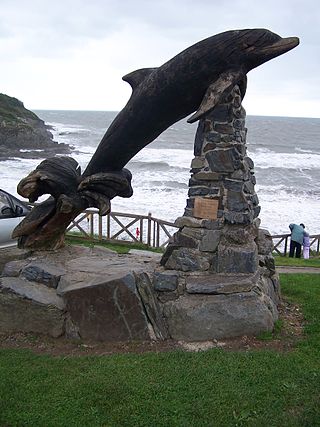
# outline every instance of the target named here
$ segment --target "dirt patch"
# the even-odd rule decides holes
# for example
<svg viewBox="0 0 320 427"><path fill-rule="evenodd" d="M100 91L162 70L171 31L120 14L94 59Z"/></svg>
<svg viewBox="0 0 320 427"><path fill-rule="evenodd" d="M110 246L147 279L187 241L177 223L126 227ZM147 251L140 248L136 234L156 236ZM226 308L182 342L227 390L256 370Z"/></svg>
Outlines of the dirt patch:
<svg viewBox="0 0 320 427"><path fill-rule="evenodd" d="M230 351L242 351L272 349L280 351L290 351L303 336L304 318L299 306L283 301L279 308L279 318L280 326L276 328L277 330L269 334L263 334L259 337L253 337L245 336L231 339L221 340L215 340L203 342L187 342L168 340L160 342L156 341L136 342L111 342L98 343L68 340L64 338L55 339L41 335L17 333L8 335L0 334L0 349L30 349L36 353L58 356L104 355L127 353L164 352L178 350L191 351L195 352L200 351L205 351L211 348L221 348Z"/></svg>

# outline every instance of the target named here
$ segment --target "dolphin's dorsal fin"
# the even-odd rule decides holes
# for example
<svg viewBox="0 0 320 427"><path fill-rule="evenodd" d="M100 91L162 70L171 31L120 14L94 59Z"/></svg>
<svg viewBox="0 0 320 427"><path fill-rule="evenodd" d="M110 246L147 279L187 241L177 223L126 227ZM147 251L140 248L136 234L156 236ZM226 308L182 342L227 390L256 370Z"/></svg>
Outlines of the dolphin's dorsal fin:
<svg viewBox="0 0 320 427"><path fill-rule="evenodd" d="M236 84L241 82L241 86L245 94L245 76L243 72L237 71L227 71L229 72L222 73L218 79L211 84L208 88L198 109L196 113L191 116L187 121L189 123L193 123L200 119L211 111L221 100Z"/></svg>
<svg viewBox="0 0 320 427"><path fill-rule="evenodd" d="M122 79L130 84L133 90L144 80L154 71L158 68L142 68L144 69L139 69L132 72L122 77Z"/></svg>

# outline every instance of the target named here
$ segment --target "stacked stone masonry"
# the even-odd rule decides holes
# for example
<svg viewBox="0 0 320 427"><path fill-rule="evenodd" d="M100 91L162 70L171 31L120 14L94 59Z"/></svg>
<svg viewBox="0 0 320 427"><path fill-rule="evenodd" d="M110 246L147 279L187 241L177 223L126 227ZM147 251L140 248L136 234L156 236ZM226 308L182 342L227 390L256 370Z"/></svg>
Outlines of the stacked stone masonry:
<svg viewBox="0 0 320 427"><path fill-rule="evenodd" d="M278 317L277 305L280 297L279 281L272 255L272 240L268 231L260 229L258 197L255 193L254 165L246 152L245 112L241 104L240 89L236 86L228 98L200 121L196 135L187 203L184 215L175 220L179 230L174 236L161 259L146 254L122 256L100 249L68 248L55 254L32 254L19 260L15 257L5 265L0 282L0 332L15 332L19 331L45 333L55 337L62 335L69 337L105 341L166 339L199 341L257 334L263 331L270 331Z"/></svg>
<svg viewBox="0 0 320 427"><path fill-rule="evenodd" d="M254 162L247 156L246 142L245 111L242 106L239 87L235 86L231 94L199 123L195 139L194 156L191 165L191 175L187 202L184 215L175 221L179 229L174 236L161 260L164 275L169 270L176 273L179 285L175 291L175 299L166 292L161 298L168 325L169 335L176 339L200 340L257 334L262 331L271 330L278 317L277 307L280 296L279 278L276 272L272 255L272 239L267 230L259 229L260 221L258 217L260 210L259 202L255 190ZM210 209L210 204L206 203L207 214L201 215L195 207L204 201L215 200L217 208L214 216Z"/></svg>

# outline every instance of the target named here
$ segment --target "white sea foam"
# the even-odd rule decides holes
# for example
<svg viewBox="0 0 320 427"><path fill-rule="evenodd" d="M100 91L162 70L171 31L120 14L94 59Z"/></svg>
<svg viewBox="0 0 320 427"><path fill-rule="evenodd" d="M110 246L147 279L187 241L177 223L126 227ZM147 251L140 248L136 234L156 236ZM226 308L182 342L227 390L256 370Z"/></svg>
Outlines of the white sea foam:
<svg viewBox="0 0 320 427"><path fill-rule="evenodd" d="M317 140L320 130L320 120L312 120L310 129L308 120L290 119L287 126L284 126L286 119L262 118L249 118L248 125L255 125L250 130L249 156L253 159L255 166L255 175L257 180L256 191L260 201L262 226L269 229L272 233L287 233L289 222L304 222L311 233L320 233L320 217L319 213L320 199L320 151ZM133 173L133 197L128 199L116 198L112 201L112 209L118 211L145 214L151 211L153 216L171 221L183 214L186 203L190 166L193 156L193 140L195 128L179 122L161 135L156 142L140 151L127 166ZM55 140L76 146L72 157L76 159L84 170L97 146L106 128L104 124L105 120L101 112L88 114L88 121L84 112L79 113L79 120L76 112L48 112L47 117L39 116L54 126ZM16 184L39 164L42 159L17 159L0 162L0 187L16 195ZM105 113L109 122L115 114ZM302 131L296 133L300 125Z"/></svg>
<svg viewBox="0 0 320 427"><path fill-rule="evenodd" d="M319 169L320 161L320 154L311 153L307 152L297 153L280 153L272 151L269 149L259 149L254 152L248 152L249 156L253 159L255 167L258 168L266 168L275 167L283 169L309 169L314 168Z"/></svg>

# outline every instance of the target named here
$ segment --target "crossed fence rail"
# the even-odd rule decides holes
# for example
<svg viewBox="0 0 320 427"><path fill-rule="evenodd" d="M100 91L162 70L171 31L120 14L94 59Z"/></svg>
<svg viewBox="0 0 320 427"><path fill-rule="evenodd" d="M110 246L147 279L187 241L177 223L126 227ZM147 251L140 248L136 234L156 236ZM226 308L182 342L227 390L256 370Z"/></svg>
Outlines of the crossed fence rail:
<svg viewBox="0 0 320 427"><path fill-rule="evenodd" d="M281 256L285 256L288 254L289 250L290 234L283 234L281 235L272 235L273 242L274 246L274 250L277 254ZM320 234L315 234L317 235L310 235L310 254L313 256L319 256L320 250Z"/></svg>
<svg viewBox="0 0 320 427"><path fill-rule="evenodd" d="M93 209L88 209L71 223L67 230L68 235L76 231L82 237L89 239L123 242L143 243L150 247L163 248L168 244L170 238L177 229L174 223L153 217L151 213L147 215L142 215L118 212L111 212L104 217L99 216L98 211ZM281 256L286 256L289 251L290 234L284 234L280 235L272 235L274 246L274 251ZM310 235L310 251L312 256L319 256L320 250L320 234ZM138 227L139 233L136 233Z"/></svg>
<svg viewBox="0 0 320 427"><path fill-rule="evenodd" d="M92 209L88 209L73 221L67 229L67 235L75 231L85 238L90 239L125 242L142 243L148 246L158 248L164 248L168 243L170 238L177 229L174 223L153 217L151 213L144 215L116 212L111 212L103 217L99 216L98 211Z"/></svg>

